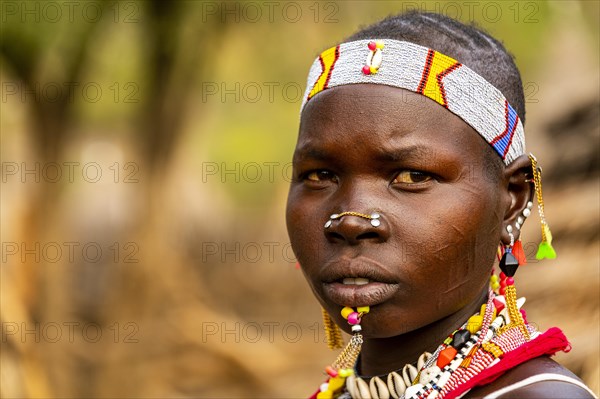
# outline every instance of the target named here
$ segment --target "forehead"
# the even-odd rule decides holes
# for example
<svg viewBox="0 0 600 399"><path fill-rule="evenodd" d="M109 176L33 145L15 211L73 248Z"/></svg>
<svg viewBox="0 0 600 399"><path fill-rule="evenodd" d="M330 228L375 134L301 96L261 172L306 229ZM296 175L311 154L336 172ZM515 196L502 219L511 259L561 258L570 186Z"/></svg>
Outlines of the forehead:
<svg viewBox="0 0 600 399"><path fill-rule="evenodd" d="M484 156L487 143L476 131L460 118L429 98L406 90L383 85L367 84L355 84L331 88L320 93L309 101L302 114L297 150L306 147L337 147L341 149L349 146L365 148L391 149L408 146L421 148L430 152L452 153L466 162L471 162Z"/></svg>

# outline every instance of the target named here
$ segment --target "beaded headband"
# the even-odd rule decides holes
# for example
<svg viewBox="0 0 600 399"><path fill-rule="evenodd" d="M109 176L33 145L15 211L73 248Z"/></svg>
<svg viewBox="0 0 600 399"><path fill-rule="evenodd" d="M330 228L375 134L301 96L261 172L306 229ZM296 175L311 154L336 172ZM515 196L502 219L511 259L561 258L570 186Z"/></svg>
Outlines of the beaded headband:
<svg viewBox="0 0 600 399"><path fill-rule="evenodd" d="M462 119L480 134L494 149L507 165L519 156L525 153L525 143L523 126L516 112L499 90L474 71L455 60L434 50L412 43L388 39L383 40L362 40L344 43L323 51L313 64L308 75L307 86L303 99L302 110L310 99L322 91L333 87L351 84L366 83L381 84L406 89L423 95L437 102Z"/></svg>

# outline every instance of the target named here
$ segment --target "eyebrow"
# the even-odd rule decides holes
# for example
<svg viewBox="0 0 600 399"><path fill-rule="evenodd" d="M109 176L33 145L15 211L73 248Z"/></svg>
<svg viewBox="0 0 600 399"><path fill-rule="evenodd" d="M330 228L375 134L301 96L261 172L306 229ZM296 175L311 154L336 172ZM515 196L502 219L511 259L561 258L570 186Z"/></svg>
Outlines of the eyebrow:
<svg viewBox="0 0 600 399"><path fill-rule="evenodd" d="M422 145L412 145L401 148L386 150L382 148L381 151L368 160L383 163L395 163L403 161L415 161L424 159L434 157L436 152L432 149ZM294 161L308 160L307 159L326 162L331 161L343 155L344 151L336 152L335 155L311 145L306 145L297 149L294 155Z"/></svg>
<svg viewBox="0 0 600 399"><path fill-rule="evenodd" d="M320 149L310 145L305 145L296 149L294 155L294 160L304 160L308 159L320 161L331 161L334 157L328 151L324 151Z"/></svg>
<svg viewBox="0 0 600 399"><path fill-rule="evenodd" d="M419 160L432 157L435 155L435 151L430 148L426 147L422 145L411 145L403 148L395 149L388 150L382 149L381 153L375 158L377 161L384 162L397 162L411 160Z"/></svg>

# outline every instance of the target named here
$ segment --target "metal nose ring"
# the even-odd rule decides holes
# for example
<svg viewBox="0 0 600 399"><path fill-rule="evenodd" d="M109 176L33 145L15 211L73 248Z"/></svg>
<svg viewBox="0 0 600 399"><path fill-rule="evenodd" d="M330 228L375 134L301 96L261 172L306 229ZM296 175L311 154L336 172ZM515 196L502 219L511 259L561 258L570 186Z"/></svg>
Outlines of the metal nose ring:
<svg viewBox="0 0 600 399"><path fill-rule="evenodd" d="M344 216L354 216L362 218L369 220L371 225L374 227L378 227L381 223L380 218L380 213L374 212L369 215L357 212L343 212L338 214L334 214L330 215L329 220L325 223L324 227L327 229L331 226L334 220L340 219Z"/></svg>

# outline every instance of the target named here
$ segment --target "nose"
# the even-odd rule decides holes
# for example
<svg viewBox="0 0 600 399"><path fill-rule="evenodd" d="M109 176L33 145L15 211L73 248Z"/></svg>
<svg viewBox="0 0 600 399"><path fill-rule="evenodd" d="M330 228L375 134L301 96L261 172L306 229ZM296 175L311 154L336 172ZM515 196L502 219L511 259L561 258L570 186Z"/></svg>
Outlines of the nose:
<svg viewBox="0 0 600 399"><path fill-rule="evenodd" d="M355 212L345 212L331 215L329 220L325 224L324 233L328 241L334 243L346 243L350 245L357 245L363 242L381 243L388 240L390 233L389 226L384 217L380 212L373 212L369 214L363 214Z"/></svg>

